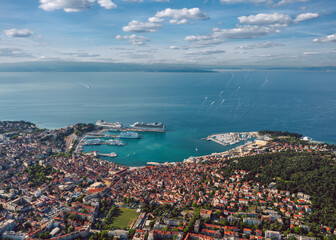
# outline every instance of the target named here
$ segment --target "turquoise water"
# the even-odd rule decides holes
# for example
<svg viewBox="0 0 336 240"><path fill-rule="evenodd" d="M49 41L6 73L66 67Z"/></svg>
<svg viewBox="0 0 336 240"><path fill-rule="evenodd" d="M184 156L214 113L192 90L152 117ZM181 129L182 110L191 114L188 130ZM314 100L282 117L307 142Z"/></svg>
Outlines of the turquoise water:
<svg viewBox="0 0 336 240"><path fill-rule="evenodd" d="M107 146L85 147L87 151L98 150L104 153L116 152L119 156L112 161L131 166L141 166L150 161L160 162L173 161L181 161L188 157L226 150L228 148L199 139L214 133L234 131L255 131L263 129L284 130L302 133L321 141L336 143L336 72L274 71L229 71L218 73L57 73L0 73L0 120L25 120L38 123L40 127L57 128L80 122L95 122L100 119L107 121L120 121L125 125L131 124L137 121L152 122L164 122L167 126L166 134L154 133L144 133L141 140L128 139L127 146Z"/></svg>

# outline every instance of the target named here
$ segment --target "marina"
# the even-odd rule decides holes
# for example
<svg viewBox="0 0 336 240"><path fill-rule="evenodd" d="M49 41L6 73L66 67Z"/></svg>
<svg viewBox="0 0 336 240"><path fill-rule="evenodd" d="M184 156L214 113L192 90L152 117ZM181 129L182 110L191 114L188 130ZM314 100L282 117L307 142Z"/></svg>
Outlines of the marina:
<svg viewBox="0 0 336 240"><path fill-rule="evenodd" d="M258 132L230 132L228 133L216 134L208 136L208 137L204 139L206 140L215 142L224 146L233 145L253 139L258 138L259 136Z"/></svg>

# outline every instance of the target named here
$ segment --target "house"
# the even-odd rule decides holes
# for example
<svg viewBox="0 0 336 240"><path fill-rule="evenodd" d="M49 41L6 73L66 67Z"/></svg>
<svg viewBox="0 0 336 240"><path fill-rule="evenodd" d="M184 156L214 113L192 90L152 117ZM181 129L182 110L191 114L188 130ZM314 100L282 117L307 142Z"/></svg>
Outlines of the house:
<svg viewBox="0 0 336 240"><path fill-rule="evenodd" d="M200 216L203 218L211 218L212 211L210 210L202 209L200 213Z"/></svg>

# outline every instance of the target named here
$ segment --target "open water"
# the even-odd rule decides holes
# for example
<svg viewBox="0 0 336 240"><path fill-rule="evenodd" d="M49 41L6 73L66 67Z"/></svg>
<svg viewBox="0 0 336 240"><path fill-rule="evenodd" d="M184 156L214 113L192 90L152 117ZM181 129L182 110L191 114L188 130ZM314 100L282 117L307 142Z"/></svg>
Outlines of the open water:
<svg viewBox="0 0 336 240"><path fill-rule="evenodd" d="M119 121L126 125L139 121L148 122L164 122L167 126L167 133L142 133L142 140L127 140L127 146L105 146L86 147L85 151L98 150L103 153L116 152L119 156L111 160L124 165L133 166L144 166L148 161L161 162L182 161L190 156L202 155L229 149L213 142L209 142L199 139L215 133L238 131L256 131L265 129L297 132L311 137L315 140L325 141L329 143L336 143L336 72L292 71L227 71L218 73L147 73L143 72L131 73L62 73L55 72L45 73L0 73L0 120L25 120L37 123L40 127L57 128L80 122L93 123L100 119L107 121Z"/></svg>

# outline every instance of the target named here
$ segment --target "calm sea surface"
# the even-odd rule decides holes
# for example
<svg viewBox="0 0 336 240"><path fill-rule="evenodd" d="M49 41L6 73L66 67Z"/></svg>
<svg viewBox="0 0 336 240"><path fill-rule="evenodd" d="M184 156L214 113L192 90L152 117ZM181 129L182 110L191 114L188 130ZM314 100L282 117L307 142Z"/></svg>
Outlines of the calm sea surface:
<svg viewBox="0 0 336 240"><path fill-rule="evenodd" d="M336 72L274 71L228 71L220 73L27 73L0 73L0 120L25 120L37 123L41 127L58 128L78 122L93 123L100 119L107 121L120 121L125 125L131 124L137 121L152 122L164 122L167 126L167 133L144 133L141 140L127 140L127 146L107 146L85 147L86 151L98 150L103 153L117 152L119 156L112 160L124 165L141 166L150 161L160 162L173 161L182 161L190 156L202 155L229 149L217 144L199 139L214 133L237 131L256 131L264 129L293 131L312 137L317 140L336 144Z"/></svg>

